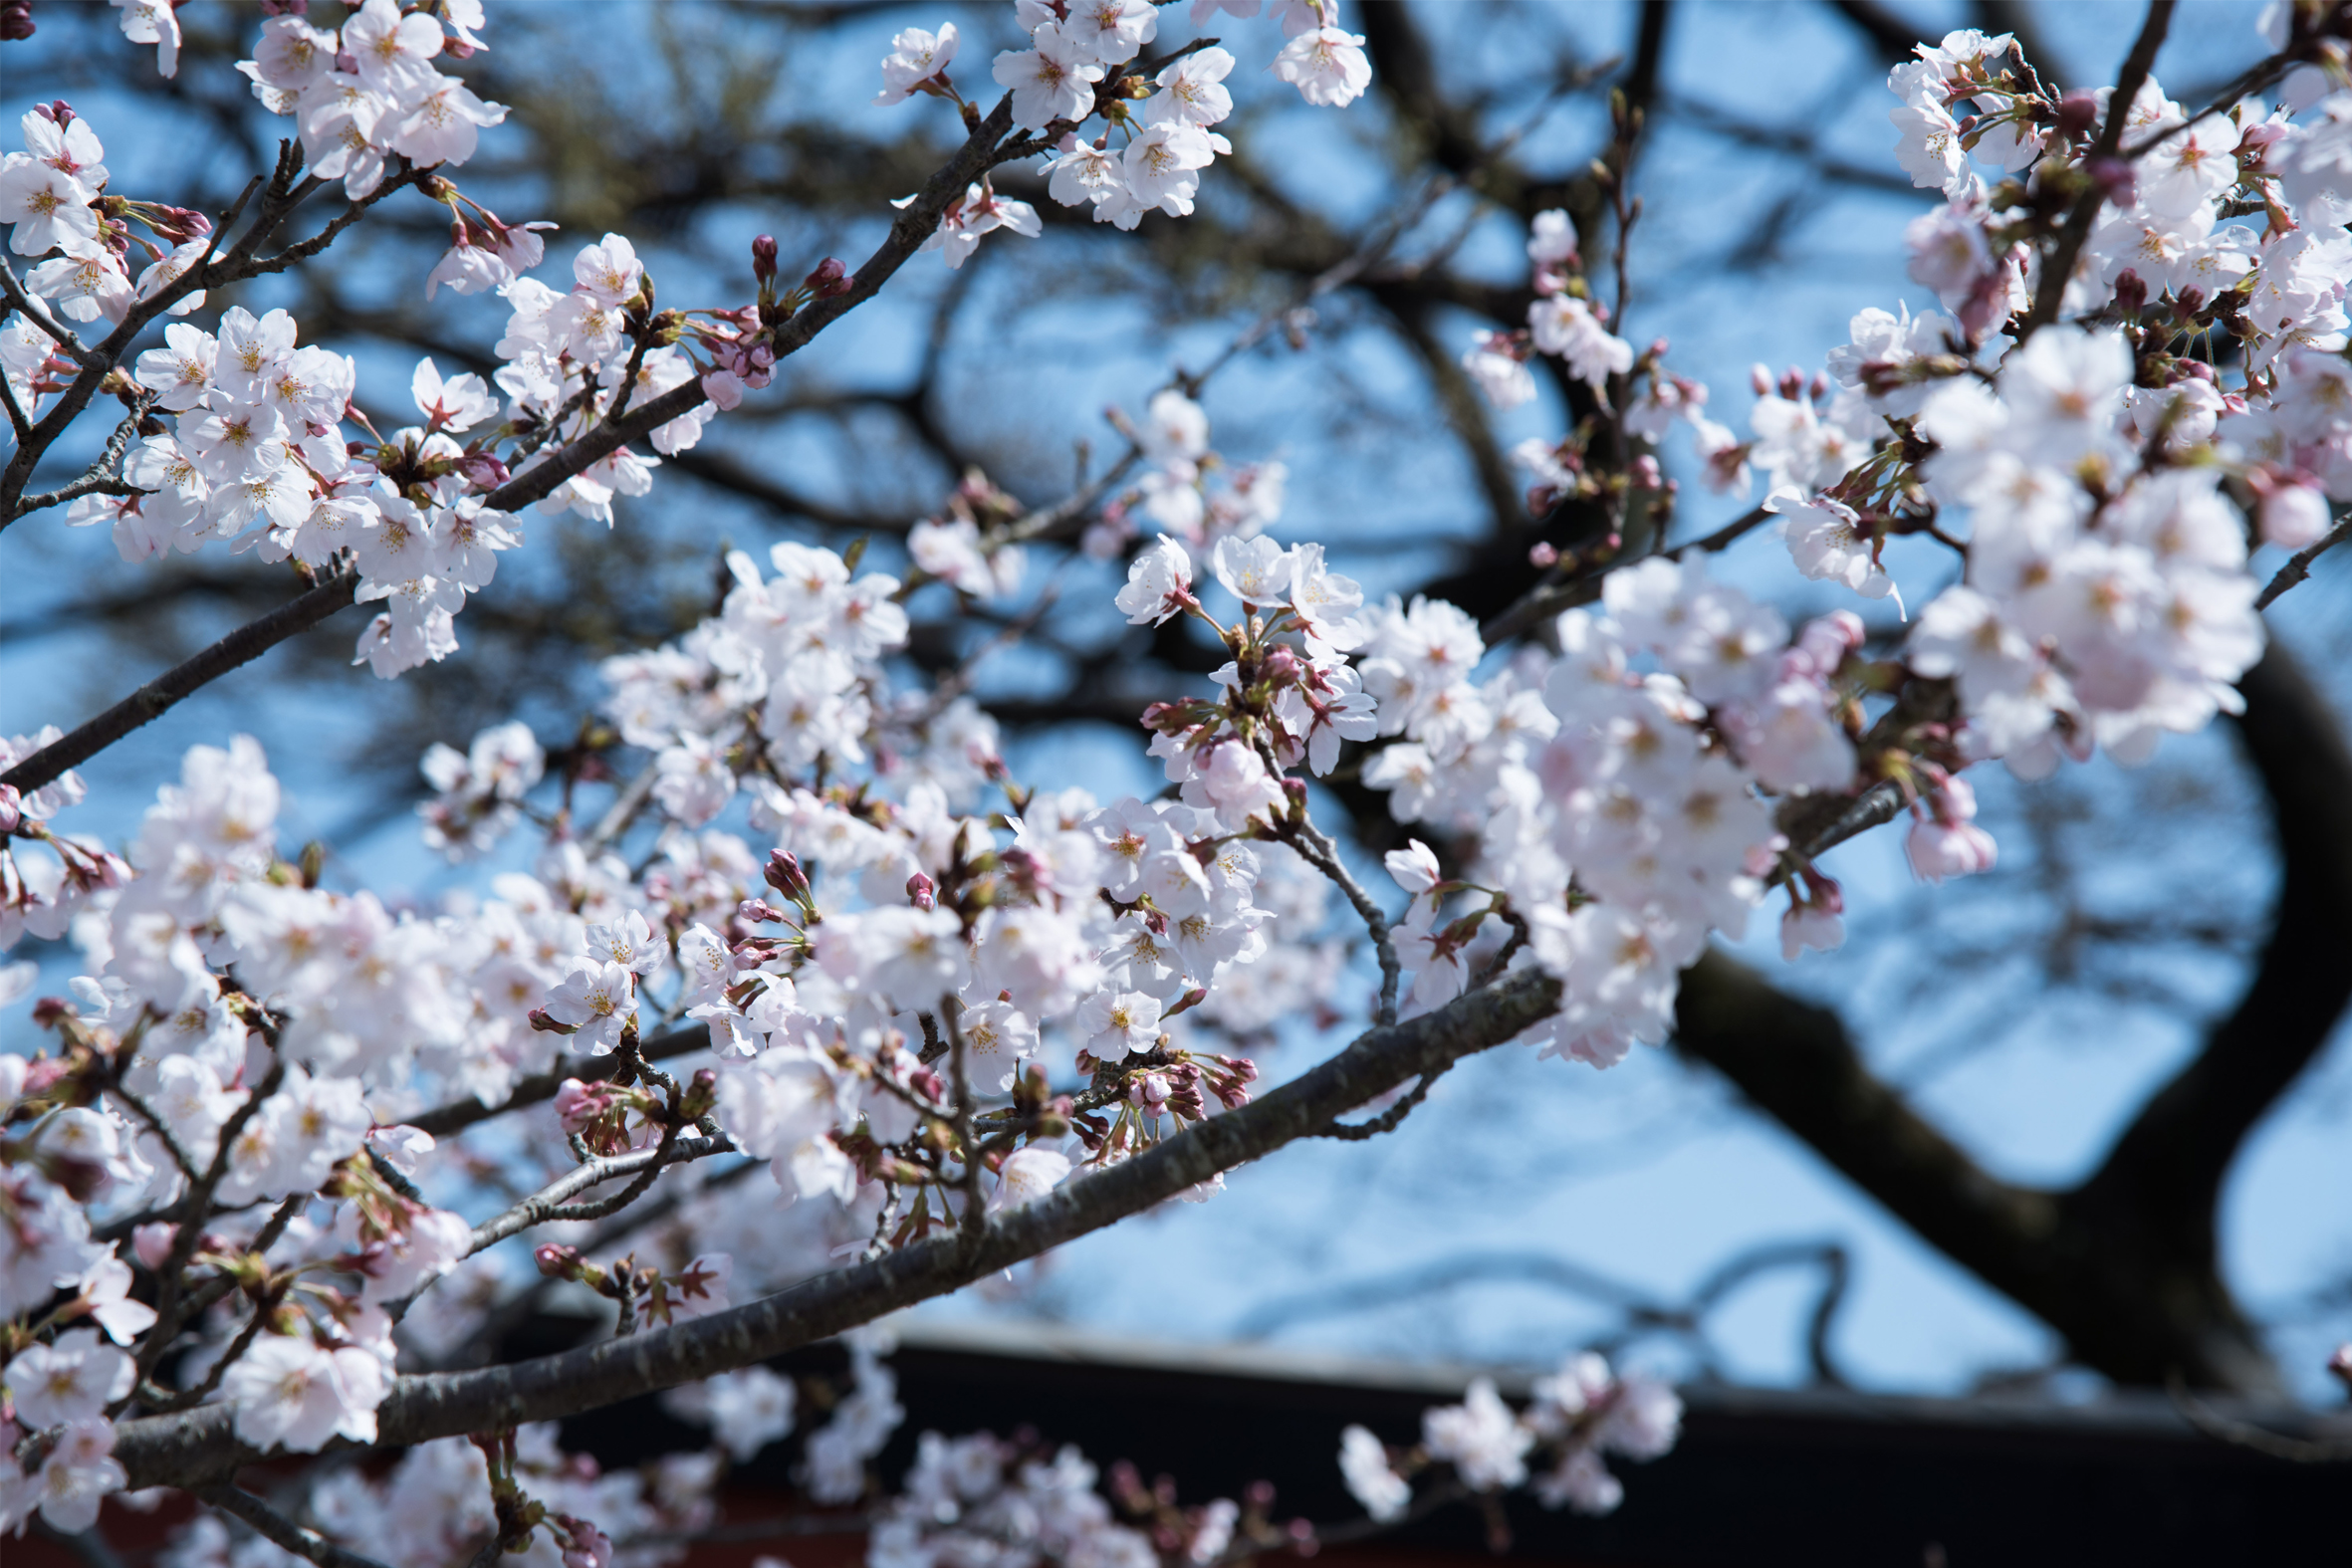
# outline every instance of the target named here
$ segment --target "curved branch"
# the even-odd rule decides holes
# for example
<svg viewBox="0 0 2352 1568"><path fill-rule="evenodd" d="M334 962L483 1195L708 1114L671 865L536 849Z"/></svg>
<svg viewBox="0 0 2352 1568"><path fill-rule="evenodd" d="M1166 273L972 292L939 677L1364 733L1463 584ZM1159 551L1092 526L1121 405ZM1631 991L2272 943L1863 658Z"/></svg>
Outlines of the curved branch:
<svg viewBox="0 0 2352 1568"><path fill-rule="evenodd" d="M1686 974L1677 1013L1680 1048L1725 1072L1748 1096L1928 1240L2058 1330L2081 1361L2123 1382L2152 1386L2176 1375L2197 1386L2270 1391L2277 1375L2220 1271L2214 1225L2222 1186L2243 1139L2327 1042L2352 994L2352 752L2325 701L2276 643L2241 681L2240 741L2268 797L2283 870L2271 934L2239 1005L2211 1030L2201 1052L2147 1101L2090 1178L2064 1193L1999 1182L1871 1072L1834 1011L1781 994L1755 973L1713 952Z"/></svg>
<svg viewBox="0 0 2352 1568"><path fill-rule="evenodd" d="M1373 1029L1298 1078L1121 1164L1072 1180L1047 1199L995 1218L968 1236L938 1238L813 1278L782 1292L711 1316L510 1366L399 1378L377 1413L379 1445L392 1448L443 1436L569 1415L773 1357L1003 1269L1160 1203L1297 1139L1412 1077L1508 1040L1556 1009L1559 984L1531 969L1402 1024ZM230 1410L214 1405L190 1413L120 1423L114 1456L127 1468L130 1486L201 1484L261 1456L235 1439Z"/></svg>
<svg viewBox="0 0 2352 1568"><path fill-rule="evenodd" d="M2168 1218L2180 1229L2165 1244L2212 1253L2212 1218L2225 1177L2246 1135L2328 1041L2352 995L2352 760L2343 731L2326 700L2275 641L2238 684L2246 706L2235 722L2238 738L2267 798L2282 876L2271 928L2252 979L2235 1008L2209 1033L2203 1049L2145 1104L2074 1201L2109 1222L2124 1207Z"/></svg>

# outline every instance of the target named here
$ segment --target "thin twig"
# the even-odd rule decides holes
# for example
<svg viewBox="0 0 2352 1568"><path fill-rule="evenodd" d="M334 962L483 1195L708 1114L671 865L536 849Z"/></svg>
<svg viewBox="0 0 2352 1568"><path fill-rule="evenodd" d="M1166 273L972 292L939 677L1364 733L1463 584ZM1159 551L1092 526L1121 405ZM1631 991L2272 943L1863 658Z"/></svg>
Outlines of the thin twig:
<svg viewBox="0 0 2352 1568"><path fill-rule="evenodd" d="M266 1076L229 1117L217 1135L216 1154L204 1173L193 1181L171 1214L176 1230L168 1254L159 1268L155 1324L140 1347L135 1363L136 1379L142 1382L152 1376L154 1368L186 1319L180 1299L184 1275L201 1239L213 1192L225 1177L238 1135L284 1080L284 1063L274 1059Z"/></svg>
<svg viewBox="0 0 2352 1568"><path fill-rule="evenodd" d="M2295 1463L2340 1463L2352 1461L2352 1440L2317 1440L2297 1439L2222 1415L2198 1399L2177 1371L2167 1377L2168 1392L2176 1409L2191 1426L2215 1440Z"/></svg>
<svg viewBox="0 0 2352 1568"><path fill-rule="evenodd" d="M2352 516L2347 516L2312 544L2295 553L2257 595L2253 606L2258 611L2264 609L2286 591L2308 578L2312 565L2320 556L2352 537Z"/></svg>
<svg viewBox="0 0 2352 1568"><path fill-rule="evenodd" d="M1539 583L1480 629L1482 640L1492 646L1517 635L1551 614L1595 601L1601 594L1601 584L1607 575L1644 558L1611 560L1558 580ZM1678 560L1694 554L1719 554L1774 515L1759 506L1705 537L1663 550L1660 554Z"/></svg>
<svg viewBox="0 0 2352 1568"><path fill-rule="evenodd" d="M159 395L150 390L141 390L132 400L130 410L112 435L98 460L79 478L55 490L23 498L16 509L19 517L95 494L118 497L135 497L150 494L120 478L118 468L129 442Z"/></svg>
<svg viewBox="0 0 2352 1568"><path fill-rule="evenodd" d="M651 1148L594 1160L564 1174L537 1193L475 1229L467 1255L473 1255L501 1240L542 1224L601 1219L617 1212L643 1193L664 1168L715 1155L736 1152L736 1146L725 1136L678 1140L674 1126L665 1129L661 1140ZM607 1181L632 1174L636 1179L617 1196L574 1206L569 1200Z"/></svg>
<svg viewBox="0 0 2352 1568"><path fill-rule="evenodd" d="M470 1096L412 1116L402 1123L440 1139L466 1128L554 1098L566 1081L600 1082L613 1076L623 1064L638 1065L645 1061L665 1060L710 1048L708 1026L699 1022L673 1028L639 1043L638 1062L630 1063L617 1051L600 1057L568 1060L554 1069L517 1080L505 1100L490 1105Z"/></svg>
<svg viewBox="0 0 2352 1568"><path fill-rule="evenodd" d="M1393 1024L1401 970L1389 923L1380 908L1358 884L1338 856L1334 842L1303 815L1297 824L1280 823L1277 828L1307 861L1337 885L1369 929L1383 976L1376 1021L1382 1025Z"/></svg>
<svg viewBox="0 0 2352 1568"><path fill-rule="evenodd" d="M951 1088L954 1099L954 1126L958 1142L957 1151L963 1167L958 1185L964 1198L960 1229L966 1240L976 1239L985 1220L980 1194L979 1175L982 1163L972 1119L972 1098L966 1040L961 1028L955 997L943 994L939 1015L948 1036Z"/></svg>
<svg viewBox="0 0 2352 1568"><path fill-rule="evenodd" d="M2032 305L2016 337L2019 345L2037 330L2056 321L2075 264L2107 199L2097 176L2097 166L2115 158L2138 92L2148 79L2169 27L2176 0L2152 0L2146 18L2112 92L2107 119L2091 152L2083 160L2082 169L2089 183L2071 209L2054 250L2042 258L2042 270Z"/></svg>
<svg viewBox="0 0 2352 1568"><path fill-rule="evenodd" d="M1359 1123L1332 1122L1311 1136L1341 1141L1364 1141L1394 1130L1427 1096L1435 1082L1448 1068L1442 1067L1436 1071L1423 1075L1408 1093L1371 1120Z"/></svg>
<svg viewBox="0 0 2352 1568"><path fill-rule="evenodd" d="M349 1550L276 1512L261 1499L231 1483L195 1488L195 1494L204 1502L222 1512L230 1514L273 1543L324 1568L386 1568L379 1561Z"/></svg>
<svg viewBox="0 0 2352 1568"><path fill-rule="evenodd" d="M651 795L659 775L658 765L649 764L618 794L583 844L584 852L593 855L624 833Z"/></svg>

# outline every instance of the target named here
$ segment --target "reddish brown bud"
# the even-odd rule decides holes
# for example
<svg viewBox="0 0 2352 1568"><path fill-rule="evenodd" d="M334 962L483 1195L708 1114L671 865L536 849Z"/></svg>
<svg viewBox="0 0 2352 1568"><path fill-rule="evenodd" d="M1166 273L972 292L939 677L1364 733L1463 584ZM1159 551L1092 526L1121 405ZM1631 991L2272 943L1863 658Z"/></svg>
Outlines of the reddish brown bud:
<svg viewBox="0 0 2352 1568"><path fill-rule="evenodd" d="M764 871L765 880L794 902L805 902L811 885L796 856L789 851L779 849L772 852Z"/></svg>
<svg viewBox="0 0 2352 1568"><path fill-rule="evenodd" d="M814 298L830 298L846 294L855 284L841 260L827 257L803 282Z"/></svg>

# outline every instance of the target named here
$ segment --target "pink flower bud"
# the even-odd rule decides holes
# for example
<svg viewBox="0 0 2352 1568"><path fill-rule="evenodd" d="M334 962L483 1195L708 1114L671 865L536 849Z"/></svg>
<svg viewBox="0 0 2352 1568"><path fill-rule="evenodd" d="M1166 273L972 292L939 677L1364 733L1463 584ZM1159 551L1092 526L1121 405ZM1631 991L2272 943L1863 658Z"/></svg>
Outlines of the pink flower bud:
<svg viewBox="0 0 2352 1568"><path fill-rule="evenodd" d="M167 1260L179 1227L170 1223L157 1222L135 1227L132 1235L133 1253L140 1264L151 1271L160 1269Z"/></svg>
<svg viewBox="0 0 2352 1568"><path fill-rule="evenodd" d="M837 259L827 257L805 280L805 285L816 299L830 298L846 294L854 285L854 280L847 272L845 265Z"/></svg>
<svg viewBox="0 0 2352 1568"><path fill-rule="evenodd" d="M2056 131L2069 139L2080 140L2090 135L2099 122L2099 103L2094 95L2086 91L2078 90L2065 95L2057 107Z"/></svg>
<svg viewBox="0 0 2352 1568"><path fill-rule="evenodd" d="M795 856L789 851L779 849L772 852L764 870L764 879L790 899L799 902L807 895L810 885L806 874Z"/></svg>
<svg viewBox="0 0 2352 1568"><path fill-rule="evenodd" d="M918 871L908 879L905 886L909 901L917 908L927 912L936 907L936 885L930 877Z"/></svg>
<svg viewBox="0 0 2352 1568"><path fill-rule="evenodd" d="M580 1133L591 1122L611 1109L614 1103L612 1090L603 1083L587 1083L577 1079L567 1079L560 1087L555 1099L555 1108L567 1133Z"/></svg>
<svg viewBox="0 0 2352 1568"><path fill-rule="evenodd" d="M2249 485L2259 497L2258 520L2261 541L2291 551L2300 550L2321 538L2331 526L2330 508L2323 492L2303 474L2281 474L2275 471L2257 471L2247 476Z"/></svg>
<svg viewBox="0 0 2352 1568"><path fill-rule="evenodd" d="M745 925L755 925L780 921L784 918L774 907L759 898L741 901L738 907L737 919Z"/></svg>
<svg viewBox="0 0 2352 1568"><path fill-rule="evenodd" d="M1547 569L1555 564L1559 559L1559 551L1551 543L1539 541L1529 550L1529 560L1530 564L1540 569Z"/></svg>
<svg viewBox="0 0 2352 1568"><path fill-rule="evenodd" d="M511 476L506 464L493 454L486 452L469 452L456 460L454 467L474 488L486 491L498 489L507 483Z"/></svg>
<svg viewBox="0 0 2352 1568"><path fill-rule="evenodd" d="M577 1247L556 1243L544 1243L534 1250L534 1258L542 1274L552 1278L568 1278L573 1276L579 1265L581 1255Z"/></svg>
<svg viewBox="0 0 2352 1568"><path fill-rule="evenodd" d="M778 243L773 235L763 234L756 237L752 243L753 268L755 279L763 285L772 281L778 273Z"/></svg>
<svg viewBox="0 0 2352 1568"><path fill-rule="evenodd" d="M2148 299L2148 286L2135 270L2128 267L2118 274L2114 282L2114 300L2118 309L2126 315L2135 318L2145 309Z"/></svg>

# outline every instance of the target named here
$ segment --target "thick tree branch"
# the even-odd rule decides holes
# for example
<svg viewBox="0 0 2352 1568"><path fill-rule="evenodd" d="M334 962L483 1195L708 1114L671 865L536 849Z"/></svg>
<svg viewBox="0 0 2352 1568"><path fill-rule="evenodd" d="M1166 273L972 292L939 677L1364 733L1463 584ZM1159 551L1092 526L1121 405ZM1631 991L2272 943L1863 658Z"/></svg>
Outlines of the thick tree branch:
<svg viewBox="0 0 2352 1568"><path fill-rule="evenodd" d="M1514 1037L1557 1008L1558 983L1531 969L1405 1023L1371 1030L1334 1056L1248 1105L1213 1118L1122 1164L1075 1179L1047 1199L997 1217L969 1236L935 1239L812 1278L788 1290L712 1316L510 1366L399 1378L377 1414L381 1447L567 1415L761 1361L986 1276L1141 1211L1328 1125L1333 1119L1408 1080ZM230 1411L216 1407L120 1424L115 1453L133 1486L205 1484L260 1456L235 1439Z"/></svg>
<svg viewBox="0 0 2352 1568"><path fill-rule="evenodd" d="M335 574L300 596L232 632L55 742L24 759L0 777L0 782L26 791L42 786L157 717L210 682L256 658L275 645L323 621L353 602L358 578L354 571Z"/></svg>
<svg viewBox="0 0 2352 1568"><path fill-rule="evenodd" d="M2066 1193L2023 1188L1998 1181L1870 1071L1834 1011L1778 993L1760 976L1712 952L1686 975L1677 1016L1680 1048L1726 1073L1745 1093L1928 1240L2059 1330L2081 1361L2123 1382L2152 1386L2178 1376L2197 1386L2270 1392L2277 1375L2218 1268L2216 1214L2223 1182L2246 1135L2328 1041L2352 992L2352 763L2335 715L2276 644L2239 684L2246 705L2237 732L2268 798L2284 874L2269 940L2240 1004L2214 1028L2199 1054L2147 1102L2092 1176Z"/></svg>

